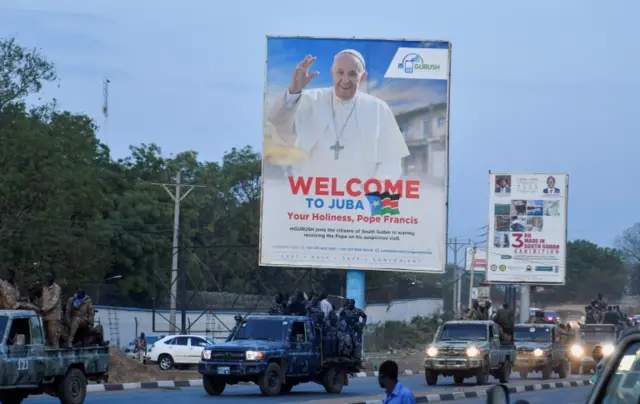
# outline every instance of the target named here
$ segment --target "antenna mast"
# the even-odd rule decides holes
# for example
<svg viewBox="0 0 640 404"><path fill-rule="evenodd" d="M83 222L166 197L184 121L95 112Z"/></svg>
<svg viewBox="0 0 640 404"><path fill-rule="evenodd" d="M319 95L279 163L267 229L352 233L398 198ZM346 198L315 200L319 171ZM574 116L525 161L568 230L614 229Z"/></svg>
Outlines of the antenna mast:
<svg viewBox="0 0 640 404"><path fill-rule="evenodd" d="M109 141L108 118L108 110L109 106L108 104L109 92L109 88L110 80L105 78L103 82L103 103L102 110L104 119L103 123L104 141L108 148L109 145Z"/></svg>

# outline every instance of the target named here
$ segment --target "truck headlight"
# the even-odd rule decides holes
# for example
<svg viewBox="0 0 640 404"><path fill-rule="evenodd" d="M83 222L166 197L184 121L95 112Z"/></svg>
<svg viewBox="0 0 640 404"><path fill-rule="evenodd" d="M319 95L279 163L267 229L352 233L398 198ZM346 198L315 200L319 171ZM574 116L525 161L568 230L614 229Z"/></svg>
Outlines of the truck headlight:
<svg viewBox="0 0 640 404"><path fill-rule="evenodd" d="M571 353L573 356L580 357L584 354L584 350L581 345L576 344L571 347Z"/></svg>
<svg viewBox="0 0 640 404"><path fill-rule="evenodd" d="M472 347L467 348L466 352L467 356L471 357L475 357L479 355L480 353L480 352L476 347L472 346Z"/></svg>
<svg viewBox="0 0 640 404"><path fill-rule="evenodd" d="M259 351L246 351L245 356L247 360L259 360L263 358L264 357L264 353Z"/></svg>
<svg viewBox="0 0 640 404"><path fill-rule="evenodd" d="M612 344L608 344L603 346L603 354L605 357L610 355L614 352L615 348Z"/></svg>
<svg viewBox="0 0 640 404"><path fill-rule="evenodd" d="M211 359L211 351L209 350L203 350L201 356L201 357L203 360L207 360Z"/></svg>
<svg viewBox="0 0 640 404"><path fill-rule="evenodd" d="M533 352L534 356L539 357L543 356L545 353L542 349L536 348Z"/></svg>
<svg viewBox="0 0 640 404"><path fill-rule="evenodd" d="M435 347L430 347L426 349L425 354L430 357L434 357L438 355L438 349Z"/></svg>

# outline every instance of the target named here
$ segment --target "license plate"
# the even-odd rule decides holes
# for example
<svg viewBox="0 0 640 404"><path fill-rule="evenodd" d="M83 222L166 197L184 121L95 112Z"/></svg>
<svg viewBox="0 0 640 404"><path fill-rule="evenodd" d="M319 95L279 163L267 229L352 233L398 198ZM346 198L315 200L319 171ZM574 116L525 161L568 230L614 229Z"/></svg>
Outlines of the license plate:
<svg viewBox="0 0 640 404"><path fill-rule="evenodd" d="M217 373L223 375L229 375L230 373L230 367L218 367L217 369Z"/></svg>

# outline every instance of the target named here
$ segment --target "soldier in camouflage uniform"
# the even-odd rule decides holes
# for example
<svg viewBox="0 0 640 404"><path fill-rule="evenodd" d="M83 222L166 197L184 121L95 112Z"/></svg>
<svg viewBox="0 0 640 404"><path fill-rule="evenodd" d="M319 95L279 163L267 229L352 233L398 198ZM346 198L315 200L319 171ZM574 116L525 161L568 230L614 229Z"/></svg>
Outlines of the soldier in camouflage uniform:
<svg viewBox="0 0 640 404"><path fill-rule="evenodd" d="M366 326L367 317L363 310L355 307L355 299L348 299L342 312L341 315L351 332L351 336L353 341L355 357L359 359L362 353L361 345L363 328ZM362 319L362 322L359 320Z"/></svg>
<svg viewBox="0 0 640 404"><path fill-rule="evenodd" d="M39 313L40 309L36 305L21 301L19 292L15 285L15 274L13 271L9 271L8 280L0 280L0 305L2 309L25 310L32 310Z"/></svg>
<svg viewBox="0 0 640 404"><path fill-rule="evenodd" d="M338 339L339 329L339 318L336 312L332 310L324 321L323 332L325 342L325 355L330 357L335 356L338 352L338 345L339 337Z"/></svg>
<svg viewBox="0 0 640 404"><path fill-rule="evenodd" d="M269 310L269 314L272 315L283 315L285 310L285 304L284 299L282 293L278 292L274 297Z"/></svg>
<svg viewBox="0 0 640 404"><path fill-rule="evenodd" d="M55 349L59 348L61 319L61 288L55 281L55 274L52 272L48 272L45 276L42 298L42 304L43 320L47 335L47 338L51 347Z"/></svg>
<svg viewBox="0 0 640 404"><path fill-rule="evenodd" d="M307 306L307 314L312 320L314 324L317 328L322 326L324 321L324 313L321 309L320 304L320 300L318 296L314 295L309 302Z"/></svg>
<svg viewBox="0 0 640 404"><path fill-rule="evenodd" d="M83 331L81 335L86 335L94 323L94 311L91 299L85 294L84 290L79 289L74 295L68 299L65 312L66 319L69 326L69 334L67 344L69 348L73 347L73 342L76 334L79 330Z"/></svg>
<svg viewBox="0 0 640 404"><path fill-rule="evenodd" d="M338 356L349 357L353 354L353 337L352 332L344 318L341 313L338 322L337 334L338 342Z"/></svg>

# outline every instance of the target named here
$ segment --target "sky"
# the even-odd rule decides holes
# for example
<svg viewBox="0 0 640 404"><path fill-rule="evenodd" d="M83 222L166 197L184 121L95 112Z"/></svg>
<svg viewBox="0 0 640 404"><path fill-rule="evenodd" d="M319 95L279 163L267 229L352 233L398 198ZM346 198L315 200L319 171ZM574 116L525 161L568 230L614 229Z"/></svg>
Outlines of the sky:
<svg viewBox="0 0 640 404"><path fill-rule="evenodd" d="M486 1L370 0L307 2L288 0L218 2L209 0L155 1L94 0L88 1L3 0L0 4L0 37L15 36L22 45L39 48L56 63L61 80L43 90L43 99L56 98L60 108L89 114L101 128L99 135L117 158L126 156L130 144L157 143L167 155L194 149L206 160L219 160L227 150L249 144L260 150L264 93L265 34L378 38L414 38L452 41L452 67L450 117L450 236L480 241L488 218L488 172L567 172L570 176L568 234L570 239L583 238L612 247L618 234L640 219L635 208L640 205L640 136L639 104L640 24L640 3L636 0L599 1L589 0ZM103 78L110 79L110 117L106 126L101 115Z"/></svg>
<svg viewBox="0 0 640 404"><path fill-rule="evenodd" d="M448 49L448 44L443 42L393 41L367 40L337 40L333 38L314 39L310 38L268 38L267 52L266 95L267 105L282 95L291 80L292 73L297 65L309 54L317 58L311 69L320 73L306 88L333 87L330 70L335 55L342 50L351 49L358 51L363 57L366 64L367 78L361 89L387 102L395 114L411 111L432 104L445 103L447 95L447 80L413 80L385 78L384 76L399 47L418 48L426 47L433 48Z"/></svg>

